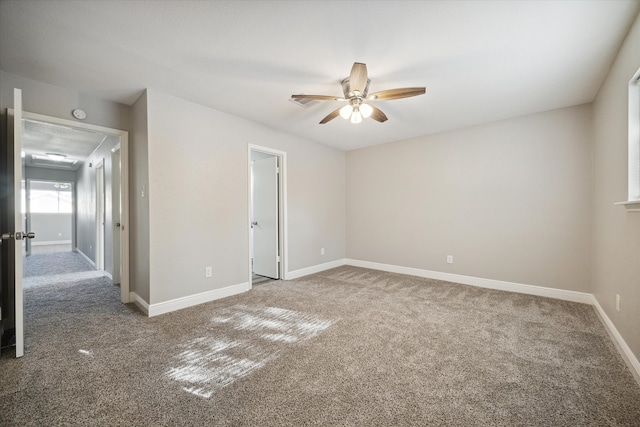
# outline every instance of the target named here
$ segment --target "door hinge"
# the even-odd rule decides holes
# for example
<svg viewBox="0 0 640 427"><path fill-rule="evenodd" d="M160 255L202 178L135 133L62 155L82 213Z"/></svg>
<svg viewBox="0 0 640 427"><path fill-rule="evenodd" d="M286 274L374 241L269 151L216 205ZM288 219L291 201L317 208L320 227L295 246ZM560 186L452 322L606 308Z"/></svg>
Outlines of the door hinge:
<svg viewBox="0 0 640 427"><path fill-rule="evenodd" d="M279 174L280 173L280 169L278 166L276 169L276 173Z"/></svg>
<svg viewBox="0 0 640 427"><path fill-rule="evenodd" d="M280 262L280 256L277 256L277 262Z"/></svg>

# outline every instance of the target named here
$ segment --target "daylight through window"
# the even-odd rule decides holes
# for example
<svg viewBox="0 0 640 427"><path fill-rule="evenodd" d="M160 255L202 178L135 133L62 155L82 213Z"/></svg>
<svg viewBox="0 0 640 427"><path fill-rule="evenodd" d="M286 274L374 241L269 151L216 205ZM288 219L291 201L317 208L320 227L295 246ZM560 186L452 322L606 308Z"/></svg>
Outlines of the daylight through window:
<svg viewBox="0 0 640 427"><path fill-rule="evenodd" d="M30 212L35 213L72 213L72 187L70 183L36 182L31 183L29 202L30 202Z"/></svg>
<svg viewBox="0 0 640 427"><path fill-rule="evenodd" d="M628 191L628 201L640 201L640 69L629 83L629 149L628 153L629 157L629 163L628 168L629 172Z"/></svg>

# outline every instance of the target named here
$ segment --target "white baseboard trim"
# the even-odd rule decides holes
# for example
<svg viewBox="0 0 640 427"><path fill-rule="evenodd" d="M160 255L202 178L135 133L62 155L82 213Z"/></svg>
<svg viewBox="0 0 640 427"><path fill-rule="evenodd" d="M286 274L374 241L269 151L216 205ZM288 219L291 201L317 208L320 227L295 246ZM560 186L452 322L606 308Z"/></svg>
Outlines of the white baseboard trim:
<svg viewBox="0 0 640 427"><path fill-rule="evenodd" d="M625 362L638 383L640 386L640 363L627 344L610 319L600 305L596 298L592 294L592 305L594 306L595 310Z"/></svg>
<svg viewBox="0 0 640 427"><path fill-rule="evenodd" d="M109 271L103 270L104 275L110 279L110 280L114 280L113 279L112 275L108 272Z"/></svg>
<svg viewBox="0 0 640 427"><path fill-rule="evenodd" d="M134 303L147 315L149 315L149 306L147 302L134 291L129 292L129 301Z"/></svg>
<svg viewBox="0 0 640 427"><path fill-rule="evenodd" d="M592 295L587 293L523 284L494 280L441 272L392 265L373 262L350 259L346 259L346 264L354 266L427 278L486 288L553 298L568 301L588 304L592 304Z"/></svg>
<svg viewBox="0 0 640 427"><path fill-rule="evenodd" d="M60 241L32 241L31 244L33 246L37 246L56 245L60 245L71 244L71 240L62 240Z"/></svg>
<svg viewBox="0 0 640 427"><path fill-rule="evenodd" d="M151 317L186 308L208 302L245 292L250 290L250 286L248 282L238 284L229 286L185 297L178 298L173 300L148 305L148 316Z"/></svg>
<svg viewBox="0 0 640 427"><path fill-rule="evenodd" d="M346 261L344 258L337 260L309 267L293 271L287 272L285 276L284 280L291 280L330 269L338 267L345 265Z"/></svg>
<svg viewBox="0 0 640 427"><path fill-rule="evenodd" d="M81 256L95 268L96 266L95 262L92 260L79 249L75 247L74 251L81 255Z"/></svg>

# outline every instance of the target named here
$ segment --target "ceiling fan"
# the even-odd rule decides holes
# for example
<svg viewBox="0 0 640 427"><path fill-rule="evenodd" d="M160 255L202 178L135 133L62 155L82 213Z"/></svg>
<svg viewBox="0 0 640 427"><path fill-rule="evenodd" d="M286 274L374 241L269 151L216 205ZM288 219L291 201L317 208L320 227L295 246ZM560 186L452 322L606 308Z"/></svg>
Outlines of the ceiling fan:
<svg viewBox="0 0 640 427"><path fill-rule="evenodd" d="M368 77L366 64L357 62L353 64L350 75L341 82L344 94L344 97L338 97L323 95L310 95L304 94L296 95L292 95L291 99L304 99L336 101L346 101L349 103L333 111L320 121L320 124L324 124L335 118L339 115L346 119L350 119L351 123L360 123L365 118L370 117L379 122L384 122L389 118L378 108L364 101L384 101L405 98L424 94L426 90L425 87L403 88L385 90L371 94L368 93L369 89L370 81Z"/></svg>

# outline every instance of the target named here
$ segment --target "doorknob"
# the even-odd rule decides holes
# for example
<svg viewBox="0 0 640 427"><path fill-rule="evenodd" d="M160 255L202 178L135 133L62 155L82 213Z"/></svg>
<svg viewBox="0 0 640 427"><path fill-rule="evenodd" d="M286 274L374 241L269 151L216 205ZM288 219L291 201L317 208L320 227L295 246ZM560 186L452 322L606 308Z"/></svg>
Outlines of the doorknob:
<svg viewBox="0 0 640 427"><path fill-rule="evenodd" d="M15 237L16 240L31 239L35 238L35 232L16 232L14 237Z"/></svg>
<svg viewBox="0 0 640 427"><path fill-rule="evenodd" d="M9 233L4 233L0 236L2 240L7 240L11 238L15 238L16 240L31 239L35 238L35 232L16 232L15 234Z"/></svg>
<svg viewBox="0 0 640 427"><path fill-rule="evenodd" d="M258 222L256 221L254 221L250 224L253 226L257 226L258 224Z"/></svg>

